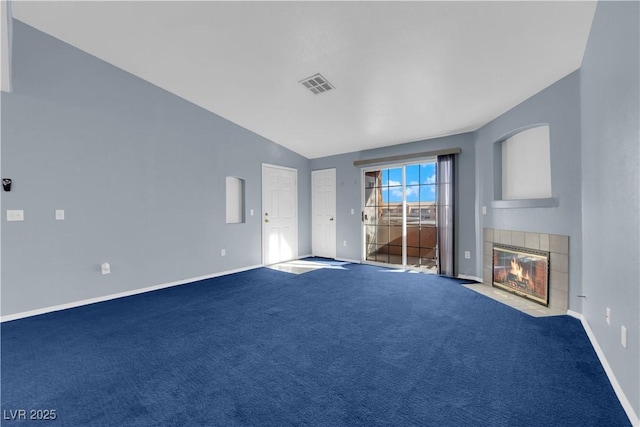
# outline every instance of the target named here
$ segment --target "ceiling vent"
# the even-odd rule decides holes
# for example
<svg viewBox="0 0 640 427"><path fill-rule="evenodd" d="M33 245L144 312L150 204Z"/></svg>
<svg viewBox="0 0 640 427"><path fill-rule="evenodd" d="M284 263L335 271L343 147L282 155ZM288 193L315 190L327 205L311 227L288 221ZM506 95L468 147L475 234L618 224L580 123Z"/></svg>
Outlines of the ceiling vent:
<svg viewBox="0 0 640 427"><path fill-rule="evenodd" d="M315 94L319 94L336 88L332 85L329 81L319 73L304 79L300 81L305 87Z"/></svg>

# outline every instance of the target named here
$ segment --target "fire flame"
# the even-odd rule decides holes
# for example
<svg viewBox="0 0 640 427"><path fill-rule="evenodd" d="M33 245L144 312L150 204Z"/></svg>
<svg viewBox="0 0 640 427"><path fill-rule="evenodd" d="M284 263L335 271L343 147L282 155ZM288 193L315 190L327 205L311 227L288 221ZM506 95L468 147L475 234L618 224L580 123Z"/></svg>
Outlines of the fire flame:
<svg viewBox="0 0 640 427"><path fill-rule="evenodd" d="M530 280L530 278L527 272L523 270L522 266L520 264L516 259L515 257L511 260L510 265L511 263L511 268L510 273L516 276L518 280L518 281L522 281L523 279Z"/></svg>

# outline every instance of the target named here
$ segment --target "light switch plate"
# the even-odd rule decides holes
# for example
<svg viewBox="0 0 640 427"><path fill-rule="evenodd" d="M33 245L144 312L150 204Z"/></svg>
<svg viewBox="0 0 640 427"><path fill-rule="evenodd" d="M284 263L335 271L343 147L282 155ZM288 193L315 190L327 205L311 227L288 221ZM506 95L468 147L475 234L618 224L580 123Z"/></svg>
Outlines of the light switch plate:
<svg viewBox="0 0 640 427"><path fill-rule="evenodd" d="M621 327L621 346L622 344L623 348L627 348L627 344L628 334L627 329L623 324Z"/></svg>
<svg viewBox="0 0 640 427"><path fill-rule="evenodd" d="M63 210L55 210L55 219L58 220L64 220L65 218L65 211Z"/></svg>
<svg viewBox="0 0 640 427"><path fill-rule="evenodd" d="M24 221L24 211L22 210L7 210L6 213L6 217L7 221Z"/></svg>

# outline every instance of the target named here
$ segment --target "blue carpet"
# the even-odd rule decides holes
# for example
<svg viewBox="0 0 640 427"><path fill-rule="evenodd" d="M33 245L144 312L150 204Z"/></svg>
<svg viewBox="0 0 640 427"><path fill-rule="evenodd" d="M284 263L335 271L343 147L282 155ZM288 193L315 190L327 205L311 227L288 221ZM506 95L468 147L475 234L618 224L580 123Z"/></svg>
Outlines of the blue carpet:
<svg viewBox="0 0 640 427"><path fill-rule="evenodd" d="M400 273L371 266L327 262L327 267L300 276L263 268L168 289L1 324L1 365L3 419L16 410L56 409L56 421L44 422L3 420L3 425L109 426L146 425L273 426L629 426L629 422L579 321L569 317L533 318L462 287L458 281L432 275Z"/></svg>

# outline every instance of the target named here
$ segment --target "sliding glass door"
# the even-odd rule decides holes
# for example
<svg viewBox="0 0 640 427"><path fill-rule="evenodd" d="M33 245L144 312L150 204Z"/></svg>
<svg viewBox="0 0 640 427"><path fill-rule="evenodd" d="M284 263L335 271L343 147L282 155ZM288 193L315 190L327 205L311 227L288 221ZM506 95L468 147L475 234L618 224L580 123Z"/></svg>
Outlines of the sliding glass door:
<svg viewBox="0 0 640 427"><path fill-rule="evenodd" d="M418 163L388 166L363 170L364 196L363 220L364 224L364 261L372 263L380 263L438 273L437 192L437 163L434 159Z"/></svg>

